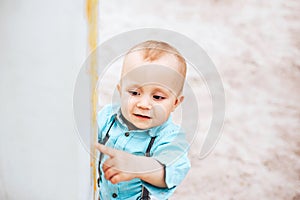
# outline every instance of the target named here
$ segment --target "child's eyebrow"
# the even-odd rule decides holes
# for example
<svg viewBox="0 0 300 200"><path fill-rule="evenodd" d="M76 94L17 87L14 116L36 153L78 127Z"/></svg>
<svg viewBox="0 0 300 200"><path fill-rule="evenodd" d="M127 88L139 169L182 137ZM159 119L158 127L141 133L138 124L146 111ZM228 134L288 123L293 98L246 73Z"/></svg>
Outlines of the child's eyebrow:
<svg viewBox="0 0 300 200"><path fill-rule="evenodd" d="M134 85L130 85L126 87L127 91L129 89L141 89L141 86L136 84L132 84Z"/></svg>
<svg viewBox="0 0 300 200"><path fill-rule="evenodd" d="M154 92L164 93L162 94L167 95L172 92L170 91L166 88L156 87L158 88L155 88L153 92L156 93Z"/></svg>

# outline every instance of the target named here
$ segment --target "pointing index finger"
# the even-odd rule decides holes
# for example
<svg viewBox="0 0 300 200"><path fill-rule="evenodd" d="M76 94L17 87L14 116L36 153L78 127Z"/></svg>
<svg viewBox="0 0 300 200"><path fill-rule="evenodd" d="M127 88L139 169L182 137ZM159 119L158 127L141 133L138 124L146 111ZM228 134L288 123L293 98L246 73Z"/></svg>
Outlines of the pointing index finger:
<svg viewBox="0 0 300 200"><path fill-rule="evenodd" d="M100 152L107 155L111 157L114 157L115 153L115 149L108 147L99 143L96 143L95 146Z"/></svg>

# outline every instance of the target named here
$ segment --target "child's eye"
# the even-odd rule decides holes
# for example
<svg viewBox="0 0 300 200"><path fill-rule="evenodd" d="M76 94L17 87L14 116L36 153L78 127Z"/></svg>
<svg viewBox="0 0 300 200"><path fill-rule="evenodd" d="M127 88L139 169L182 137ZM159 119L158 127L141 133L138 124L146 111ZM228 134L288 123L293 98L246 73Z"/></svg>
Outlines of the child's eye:
<svg viewBox="0 0 300 200"><path fill-rule="evenodd" d="M155 95L152 97L156 100L161 100L165 99L165 97L157 95Z"/></svg>
<svg viewBox="0 0 300 200"><path fill-rule="evenodd" d="M140 93L136 91L128 91L130 95L135 96L139 95Z"/></svg>

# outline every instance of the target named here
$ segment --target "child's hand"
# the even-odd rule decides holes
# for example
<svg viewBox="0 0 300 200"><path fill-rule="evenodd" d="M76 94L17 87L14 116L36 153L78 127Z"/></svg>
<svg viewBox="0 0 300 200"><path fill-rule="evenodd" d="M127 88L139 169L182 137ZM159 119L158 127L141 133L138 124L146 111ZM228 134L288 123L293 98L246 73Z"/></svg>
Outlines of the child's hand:
<svg viewBox="0 0 300 200"><path fill-rule="evenodd" d="M143 180L159 187L165 187L164 176L164 169L162 165L154 159L149 157L133 155L123 151L117 150L98 143L94 145L99 151L109 156L109 158L104 162L102 167L104 174L105 178L114 184L124 181L128 181L134 178L139 178Z"/></svg>
<svg viewBox="0 0 300 200"><path fill-rule="evenodd" d="M138 163L139 158L138 157L128 153L105 146L101 144L96 144L95 147L101 152L109 156L109 158L104 162L102 167L104 174L105 178L110 181L114 184L119 183L117 182L127 181L137 177Z"/></svg>

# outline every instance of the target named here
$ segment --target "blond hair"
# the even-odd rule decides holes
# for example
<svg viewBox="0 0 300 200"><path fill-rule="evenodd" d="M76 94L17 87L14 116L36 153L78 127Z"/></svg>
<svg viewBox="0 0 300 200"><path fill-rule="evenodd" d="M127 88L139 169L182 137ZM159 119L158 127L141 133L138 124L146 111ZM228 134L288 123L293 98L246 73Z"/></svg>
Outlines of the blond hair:
<svg viewBox="0 0 300 200"><path fill-rule="evenodd" d="M180 54L178 50L169 44L165 42L152 40L148 40L148 41L143 42L136 45L130 49L126 55L127 55L133 52L140 51L142 52L143 60L151 62L157 60L163 56L167 54L171 54L175 56L179 63L180 68L179 69L181 73L185 76L186 74L186 62L182 55Z"/></svg>

